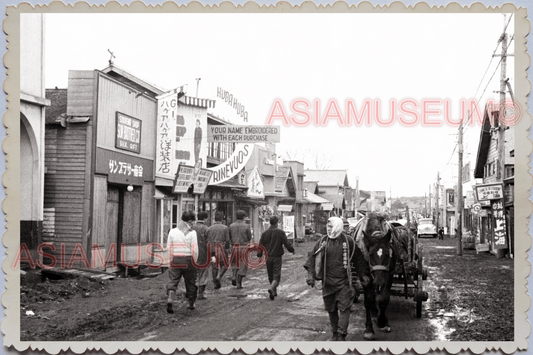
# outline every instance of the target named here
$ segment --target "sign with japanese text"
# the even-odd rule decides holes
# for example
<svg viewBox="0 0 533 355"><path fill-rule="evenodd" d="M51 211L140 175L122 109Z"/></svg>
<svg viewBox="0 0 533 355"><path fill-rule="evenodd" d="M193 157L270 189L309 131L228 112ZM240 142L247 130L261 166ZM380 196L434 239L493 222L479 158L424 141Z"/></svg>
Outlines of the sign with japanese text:
<svg viewBox="0 0 533 355"><path fill-rule="evenodd" d="M126 150L137 153L140 153L141 139L141 133L142 121L138 119L131 117L117 111L116 116L116 129L115 146L116 148Z"/></svg>
<svg viewBox="0 0 533 355"><path fill-rule="evenodd" d="M158 100L157 118L156 163L156 175L161 175L171 177L173 171L172 169L174 145L176 130L177 102L177 94L165 97Z"/></svg>
<svg viewBox="0 0 533 355"><path fill-rule="evenodd" d="M294 216L283 216L283 229L284 231L287 235L288 239L294 239Z"/></svg>
<svg viewBox="0 0 533 355"><path fill-rule="evenodd" d="M492 201L491 207L494 220L494 245L495 249L504 249L508 247L507 242L507 238L505 213L505 209L503 199L501 199Z"/></svg>
<svg viewBox="0 0 533 355"><path fill-rule="evenodd" d="M114 183L126 184L141 185L146 181L153 181L153 161L126 154L121 153L100 148L97 148L96 155L96 173L103 174L108 176L108 181Z"/></svg>
<svg viewBox="0 0 533 355"><path fill-rule="evenodd" d="M259 173L257 165L248 178L248 182L247 186L248 186L247 196L250 197L260 198L264 198L264 189L263 182Z"/></svg>
<svg viewBox="0 0 533 355"><path fill-rule="evenodd" d="M212 174L210 170L201 168L202 163L200 159L195 166L179 165L175 177L173 189L173 193L187 193L191 185L193 185L193 194L200 194L204 193L207 187Z"/></svg>
<svg viewBox="0 0 533 355"><path fill-rule="evenodd" d="M259 126L225 125L208 125L208 129L207 142L218 142L241 143L266 143L264 142L276 143L280 142L280 126Z"/></svg>
<svg viewBox="0 0 533 355"><path fill-rule="evenodd" d="M198 161L204 162L204 168L207 155L207 107L199 106L192 104L187 104L190 100L183 101L184 96L178 99L178 93L174 91L168 94L158 97L157 112L156 163L156 176L172 179L175 177L174 173L180 164L190 166L196 165Z"/></svg>
<svg viewBox="0 0 533 355"><path fill-rule="evenodd" d="M503 185L500 183L489 183L491 184L475 185L475 188L477 197L477 201L484 201L491 200L502 199L504 195L503 192Z"/></svg>

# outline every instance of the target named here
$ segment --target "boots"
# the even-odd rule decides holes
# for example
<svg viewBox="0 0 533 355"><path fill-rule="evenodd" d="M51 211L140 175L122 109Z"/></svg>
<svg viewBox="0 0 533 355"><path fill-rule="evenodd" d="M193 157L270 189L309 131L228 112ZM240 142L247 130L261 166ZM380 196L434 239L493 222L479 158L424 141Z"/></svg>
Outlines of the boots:
<svg viewBox="0 0 533 355"><path fill-rule="evenodd" d="M338 336L337 341L346 341L346 334L338 333Z"/></svg>
<svg viewBox="0 0 533 355"><path fill-rule="evenodd" d="M339 335L339 333L335 332L333 332L332 337L330 340L331 341L338 341Z"/></svg>
<svg viewBox="0 0 533 355"><path fill-rule="evenodd" d="M204 300L207 298L204 295L205 290L206 286L204 284L203 286L199 286L199 291L198 300Z"/></svg>
<svg viewBox="0 0 533 355"><path fill-rule="evenodd" d="M270 300L275 300L273 299L277 296L277 292L276 290L279 283L277 280L273 280L275 281L272 281L270 289L268 289L269 296Z"/></svg>
<svg viewBox="0 0 533 355"><path fill-rule="evenodd" d="M233 286L237 286L237 282L238 274L237 276L238 270L234 269L233 271L232 278L232 284Z"/></svg>
<svg viewBox="0 0 533 355"><path fill-rule="evenodd" d="M244 276L240 275L237 275L237 289L241 289L243 288L242 283Z"/></svg>
<svg viewBox="0 0 533 355"><path fill-rule="evenodd" d="M190 310L194 310L195 308L194 303L195 305L195 300L193 299L189 299L189 304L188 309Z"/></svg>
<svg viewBox="0 0 533 355"><path fill-rule="evenodd" d="M167 313L174 313L173 310L173 304L172 304L175 293L175 291L170 290L166 293L168 293L167 306Z"/></svg>

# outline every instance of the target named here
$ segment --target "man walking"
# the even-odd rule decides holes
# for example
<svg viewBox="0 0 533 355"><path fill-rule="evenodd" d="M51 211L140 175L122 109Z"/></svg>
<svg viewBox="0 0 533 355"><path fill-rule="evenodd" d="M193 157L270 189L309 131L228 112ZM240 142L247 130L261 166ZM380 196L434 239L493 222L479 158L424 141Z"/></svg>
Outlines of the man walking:
<svg viewBox="0 0 533 355"><path fill-rule="evenodd" d="M171 256L169 268L169 281L167 284L167 313L173 313L173 306L172 304L177 288L182 276L185 280L186 296L189 302L188 309L193 310L195 301L197 296L197 289L196 285L197 269L192 265L192 260L197 260L198 256L198 249L196 232L191 228L196 217L192 211L185 211L182 215L181 220L176 228L170 230L167 242L167 249Z"/></svg>
<svg viewBox="0 0 533 355"><path fill-rule="evenodd" d="M304 267L308 273L306 281L313 288L317 279L322 280L323 285L322 293L325 309L328 313L332 330L332 341L345 341L349 324L350 310L354 295L351 273L351 263L353 263L363 285L367 285L370 280L370 271L361 251L352 239L343 233L343 221L338 217L329 217L327 225L327 236L318 241L314 247Z"/></svg>
<svg viewBox="0 0 533 355"><path fill-rule="evenodd" d="M229 226L230 239L233 246L232 255L236 255L232 260L233 269L232 280L232 285L237 287L237 289L242 289L242 282L247 273L247 268L246 261L244 257L244 253L248 244L250 243L252 237L250 225L247 224L244 220L246 213L239 209L236 213L236 221Z"/></svg>
<svg viewBox="0 0 533 355"><path fill-rule="evenodd" d="M204 211L198 213L198 219L196 223L193 228L197 235L198 251L198 259L196 263L197 270L197 274L198 300L205 300L206 298L204 294L206 286L208 281L209 269L210 262L208 258L207 243L208 245L208 237L207 233L209 228L205 225L205 221L209 215Z"/></svg>
<svg viewBox="0 0 533 355"><path fill-rule="evenodd" d="M280 282L282 265L282 255L284 254L283 245L290 253L294 253L294 249L287 239L285 232L278 228L278 217L274 216L270 217L270 228L262 233L259 243L264 246L267 252L266 256L266 263L268 279L271 287L268 290L270 300L274 300L277 295L277 288ZM259 252L256 256L261 257L263 253Z"/></svg>
<svg viewBox="0 0 533 355"><path fill-rule="evenodd" d="M208 242L210 246L212 269L212 276L215 287L215 289L221 289L221 281L223 276L227 270L224 260L227 260L227 251L230 246L229 228L222 223L224 216L223 212L217 211L215 214L215 223L207 230Z"/></svg>

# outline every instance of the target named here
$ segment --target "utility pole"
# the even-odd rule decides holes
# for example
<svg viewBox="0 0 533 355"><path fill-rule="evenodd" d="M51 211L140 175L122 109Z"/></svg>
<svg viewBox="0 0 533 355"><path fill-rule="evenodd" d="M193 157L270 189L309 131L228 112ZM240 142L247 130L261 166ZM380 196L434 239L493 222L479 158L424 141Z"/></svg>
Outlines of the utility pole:
<svg viewBox="0 0 533 355"><path fill-rule="evenodd" d="M433 217L432 214L431 196L431 189L432 187L430 183L429 188L429 195L428 212L428 216L426 217L431 218Z"/></svg>
<svg viewBox="0 0 533 355"><path fill-rule="evenodd" d="M456 256L462 256L462 224L463 204L463 200L462 183L463 185L462 177L463 155L463 124L462 120L459 126L458 141L458 157L459 161L458 168L458 173L457 196L456 210L457 232L457 245ZM468 112L468 116L470 116L470 112Z"/></svg>
<svg viewBox="0 0 533 355"><path fill-rule="evenodd" d="M447 228L447 201L448 201L446 192L443 184L442 189L442 194L443 198L442 199L442 203L443 207L442 208L443 228ZM448 232L449 234L449 231Z"/></svg>
<svg viewBox="0 0 533 355"><path fill-rule="evenodd" d="M500 85L500 107L505 107L499 112L498 119L498 159L499 161L497 173L497 179L503 184L505 177L505 134L506 128L504 124L504 120L500 118L505 115L504 109L505 109L506 91L507 82L506 71L506 62L508 45L507 40L507 35L505 31L506 22L506 16L504 13L504 31L500 38L502 44L501 53L501 62ZM503 249L497 249L497 257L501 258L506 254L507 250Z"/></svg>
<svg viewBox="0 0 533 355"><path fill-rule="evenodd" d="M435 190L436 200L436 225L437 233L439 230L439 195L440 185L439 180L440 182L439 171L437 174L437 181Z"/></svg>
<svg viewBox="0 0 533 355"><path fill-rule="evenodd" d="M196 92L196 98L198 98L198 94L199 82L201 79L202 78L196 78L195 80L197 81Z"/></svg>

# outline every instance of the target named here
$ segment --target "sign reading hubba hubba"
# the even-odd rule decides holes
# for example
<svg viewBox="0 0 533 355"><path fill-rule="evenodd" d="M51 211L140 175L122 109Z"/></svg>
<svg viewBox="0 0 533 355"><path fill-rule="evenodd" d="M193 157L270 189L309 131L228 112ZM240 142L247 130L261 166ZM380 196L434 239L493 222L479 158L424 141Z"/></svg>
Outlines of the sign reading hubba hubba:
<svg viewBox="0 0 533 355"><path fill-rule="evenodd" d="M207 143L236 143L235 148L231 156L224 163L212 168L208 168L212 173L210 185L216 185L225 182L233 177L243 170L253 153L254 143L260 143L269 142L271 143L280 142L280 126L247 126L225 125L208 125Z"/></svg>

